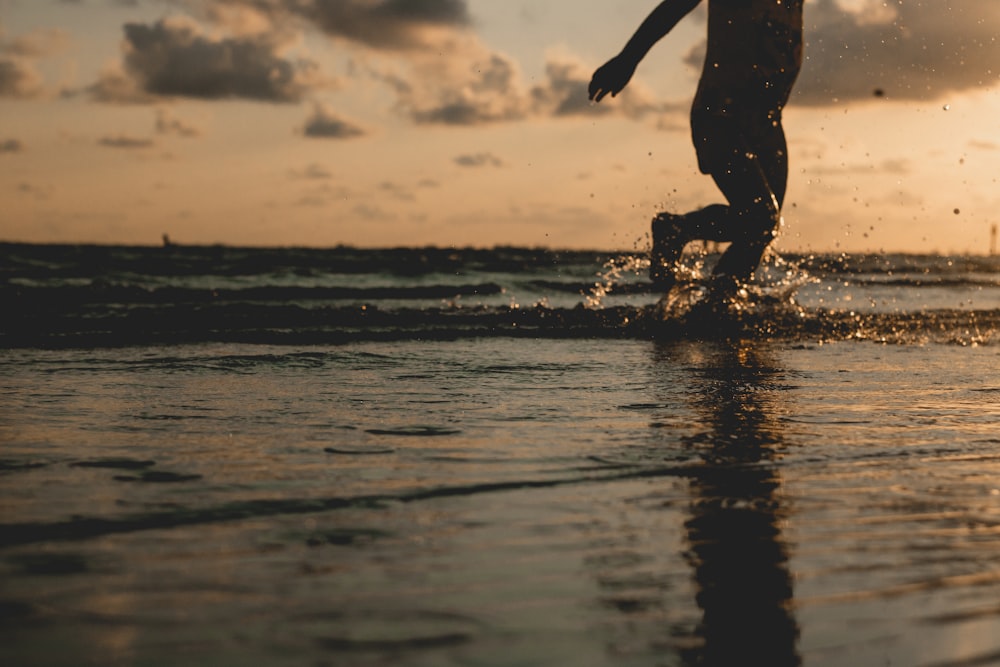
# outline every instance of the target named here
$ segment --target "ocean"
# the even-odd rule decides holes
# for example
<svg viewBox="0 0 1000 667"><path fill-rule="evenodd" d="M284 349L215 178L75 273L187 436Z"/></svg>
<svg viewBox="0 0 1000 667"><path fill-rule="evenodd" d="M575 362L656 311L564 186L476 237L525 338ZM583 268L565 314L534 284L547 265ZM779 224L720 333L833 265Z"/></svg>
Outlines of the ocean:
<svg viewBox="0 0 1000 667"><path fill-rule="evenodd" d="M0 663L7 665L287 665L408 666L919 665L928 667L1000 664L1000 257L774 254L745 293L726 308L705 308L699 281L713 255L688 257L690 285L668 303L646 281L643 254L511 248L289 249L0 245Z"/></svg>

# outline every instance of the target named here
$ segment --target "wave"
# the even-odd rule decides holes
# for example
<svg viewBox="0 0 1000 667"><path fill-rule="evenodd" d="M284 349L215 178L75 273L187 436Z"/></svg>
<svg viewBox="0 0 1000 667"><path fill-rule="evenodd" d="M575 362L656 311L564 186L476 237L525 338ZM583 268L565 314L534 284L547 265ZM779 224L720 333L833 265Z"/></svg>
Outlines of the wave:
<svg viewBox="0 0 1000 667"><path fill-rule="evenodd" d="M19 302L63 304L172 304L236 302L272 302L279 303L310 301L450 299L463 296L490 296L504 293L504 288L496 283L454 284L440 284L411 286L331 287L269 286L241 288L205 288L201 289L173 287L146 288L131 286L99 284L84 286L66 286L46 287L18 286L0 290L0 305L12 306Z"/></svg>
<svg viewBox="0 0 1000 667"><path fill-rule="evenodd" d="M800 341L852 339L903 342L939 341L990 345L996 338L1000 258L899 255L782 255L764 266L752 297L728 308L666 313L655 304L659 295L643 274L648 261L640 254L513 248L476 249L406 248L368 250L342 247L328 249L196 247L40 246L0 243L0 347L74 347L216 342L280 344L332 344L367 340L448 339L495 336L656 338L734 336L783 338ZM692 258L691 276L696 281L708 257ZM796 289L808 307L796 305Z"/></svg>
<svg viewBox="0 0 1000 667"><path fill-rule="evenodd" d="M307 307L295 304L269 305L234 303L108 308L83 308L76 312L26 314L7 323L0 332L0 347L76 347L218 342L266 344L338 344L361 341L438 340L491 337L579 338L671 338L765 337L799 341L864 340L901 343L948 342L967 344L993 344L1000 333L1000 310L947 310L887 313L864 313L835 309L807 309L788 304L741 304L723 311L708 309L682 314L665 314L656 306L635 306L552 308L539 305L529 308L502 306L387 308L363 305Z"/></svg>

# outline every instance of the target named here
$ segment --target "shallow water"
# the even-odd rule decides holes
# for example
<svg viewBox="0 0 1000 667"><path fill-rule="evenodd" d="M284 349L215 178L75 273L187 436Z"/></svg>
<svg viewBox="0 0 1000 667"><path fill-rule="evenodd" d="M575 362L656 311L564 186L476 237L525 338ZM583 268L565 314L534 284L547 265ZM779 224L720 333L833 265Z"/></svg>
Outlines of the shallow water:
<svg viewBox="0 0 1000 667"><path fill-rule="evenodd" d="M723 311L660 305L639 256L537 250L126 248L0 245L0 510L0 664L7 665L695 665L986 665L1000 662L1000 257L772 257L747 295Z"/></svg>
<svg viewBox="0 0 1000 667"><path fill-rule="evenodd" d="M0 528L4 664L656 665L729 664L757 655L757 664L880 665L986 664L1000 656L1000 391L997 346L828 344L757 341L529 340L500 337L486 340L369 342L330 347L201 345L94 350L10 350L0 353L3 524Z"/></svg>

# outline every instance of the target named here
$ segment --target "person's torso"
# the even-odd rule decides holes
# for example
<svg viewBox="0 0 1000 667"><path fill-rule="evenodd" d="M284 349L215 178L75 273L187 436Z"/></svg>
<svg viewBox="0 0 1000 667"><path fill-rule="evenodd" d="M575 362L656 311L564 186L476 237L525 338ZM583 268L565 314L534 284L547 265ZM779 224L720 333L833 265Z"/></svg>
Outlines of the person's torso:
<svg viewBox="0 0 1000 667"><path fill-rule="evenodd" d="M708 43L698 102L703 106L716 107L723 105L756 108L764 106L781 108L787 100L802 63L803 0L709 0Z"/></svg>

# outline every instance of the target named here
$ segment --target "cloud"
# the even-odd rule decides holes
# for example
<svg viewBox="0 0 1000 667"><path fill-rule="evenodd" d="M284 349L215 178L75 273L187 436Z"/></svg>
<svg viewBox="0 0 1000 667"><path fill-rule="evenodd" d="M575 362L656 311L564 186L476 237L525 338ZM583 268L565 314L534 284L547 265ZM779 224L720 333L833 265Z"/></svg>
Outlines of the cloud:
<svg viewBox="0 0 1000 667"><path fill-rule="evenodd" d="M590 102L588 90L592 70L579 60L570 55L551 55L546 65L546 79L544 83L533 88L531 94L538 113L559 117L579 115L593 116L599 114L620 113L636 121L650 115L659 116L687 111L690 105L657 101L652 93L641 82L633 81L623 93L611 104L594 104Z"/></svg>
<svg viewBox="0 0 1000 667"><path fill-rule="evenodd" d="M115 63L105 67L100 74L98 80L93 84L86 88L85 92L95 101L112 104L153 104L163 100L156 96L143 91L139 83L134 78L124 71L120 63ZM71 91L67 95L74 95L76 91Z"/></svg>
<svg viewBox="0 0 1000 667"><path fill-rule="evenodd" d="M989 151L995 151L1000 149L1000 145L993 141L977 139L968 141L968 145L972 148Z"/></svg>
<svg viewBox="0 0 1000 667"><path fill-rule="evenodd" d="M20 99L28 99L40 97L46 93L42 76L35 70L35 61L55 55L66 49L71 41L69 32L58 28L40 28L8 40L0 40L0 97ZM2 26L0 26L0 38L4 37Z"/></svg>
<svg viewBox="0 0 1000 667"><path fill-rule="evenodd" d="M461 155L454 158L454 162L460 166L465 167L500 167L504 165L503 161L491 153L478 153L472 154Z"/></svg>
<svg viewBox="0 0 1000 667"><path fill-rule="evenodd" d="M196 22L184 17L173 17L151 24L129 23L124 26L125 39L123 69L107 70L90 90L92 96L101 101L134 103L159 98L181 97L213 100L235 98L271 102L298 102L321 82L316 64L308 60L291 60L280 55L281 44L265 35L217 38L206 36Z"/></svg>
<svg viewBox="0 0 1000 667"><path fill-rule="evenodd" d="M171 112L165 109L158 109L156 115L156 121L155 128L157 133L164 135L174 135L187 138L199 137L203 134L202 130L196 126L172 115Z"/></svg>
<svg viewBox="0 0 1000 667"><path fill-rule="evenodd" d="M20 152L25 148L22 142L16 139L8 139L0 141L0 154L7 153L16 153Z"/></svg>
<svg viewBox="0 0 1000 667"><path fill-rule="evenodd" d="M674 113L678 107L660 102L640 84L634 83L615 105L594 106L589 103L587 92L591 69L570 55L550 56L544 81L533 86L526 84L516 60L485 45L474 32L467 0L215 0L203 16L229 31L259 39L269 31L287 34L308 29L317 30L358 53L353 66L389 88L396 95L395 111L418 125L466 126L521 121L532 118L623 114L633 119ZM306 136L340 137L360 135L360 128L326 111L315 113L306 126Z"/></svg>
<svg viewBox="0 0 1000 667"><path fill-rule="evenodd" d="M621 95L613 104L595 105L590 103L587 91L591 70L579 60L568 54L549 55L543 82L530 87L525 84L518 65L513 59L490 50L473 40L460 45L453 43L454 53L447 58L430 58L428 62L411 63L412 71L409 76L383 73L383 80L395 88L399 101L397 108L418 124L433 124L467 126L541 118L621 114L634 119L686 111L687 106L660 102L640 83L633 82L627 94Z"/></svg>
<svg viewBox="0 0 1000 667"><path fill-rule="evenodd" d="M7 55L31 58L42 58L58 54L66 49L72 41L69 32L60 28L40 28L15 38L8 43L1 45L0 50Z"/></svg>
<svg viewBox="0 0 1000 667"><path fill-rule="evenodd" d="M308 137L319 138L344 139L364 136L368 132L353 123L338 116L325 105L317 103L314 107L313 113L307 120L302 132Z"/></svg>
<svg viewBox="0 0 1000 667"><path fill-rule="evenodd" d="M358 204L351 210L355 215L365 220L375 222L388 222L397 220L398 216L376 205L366 204Z"/></svg>
<svg viewBox="0 0 1000 667"><path fill-rule="evenodd" d="M152 139L127 136L128 135L105 136L98 140L98 144L105 147L123 149L142 149L154 147L155 143Z"/></svg>
<svg viewBox="0 0 1000 667"><path fill-rule="evenodd" d="M872 0L816 0L807 7L806 60L794 94L795 104L825 105L835 101L871 99L877 89L891 100L932 100L954 93L995 86L1000 82L1000 41L996 37L1000 22L1000 3L977 0L952 0L948 2L912 2Z"/></svg>
<svg viewBox="0 0 1000 667"><path fill-rule="evenodd" d="M414 86L395 86L399 97L399 108L418 124L473 125L505 121L521 120L529 114L530 107L517 65L513 60L501 54L488 52L478 47L464 49L470 53L457 53L446 59L438 60L431 59L417 65L413 72Z"/></svg>
<svg viewBox="0 0 1000 667"><path fill-rule="evenodd" d="M592 106L588 97L588 87L590 79L590 72L579 63L566 60L550 60L546 65L546 83L533 88L531 93L535 103L556 116L563 116L583 114L602 114L614 112L616 107L612 105ZM622 101L628 98L623 96Z"/></svg>
<svg viewBox="0 0 1000 667"><path fill-rule="evenodd" d="M292 179L317 180L328 180L333 178L333 174L325 167L317 163L312 163L302 170L291 170L290 175Z"/></svg>
<svg viewBox="0 0 1000 667"><path fill-rule="evenodd" d="M29 63L17 58L0 58L0 98L4 97L19 99L27 99L37 97L43 93L43 82L41 77Z"/></svg>
<svg viewBox="0 0 1000 667"><path fill-rule="evenodd" d="M415 201L416 198L410 189L403 185L389 181L385 181L378 185L379 192L400 201L406 201L408 202Z"/></svg>
<svg viewBox="0 0 1000 667"><path fill-rule="evenodd" d="M41 185L27 182L22 182L17 185L16 190L21 196L31 196L40 201L47 201L51 199L55 191L53 187L45 184Z"/></svg>
<svg viewBox="0 0 1000 667"><path fill-rule="evenodd" d="M433 40L435 31L467 27L471 22L466 0L221 0L225 4L246 6L265 14L277 23L293 20L304 21L316 27L329 36L346 39L375 49L402 50L423 47Z"/></svg>

